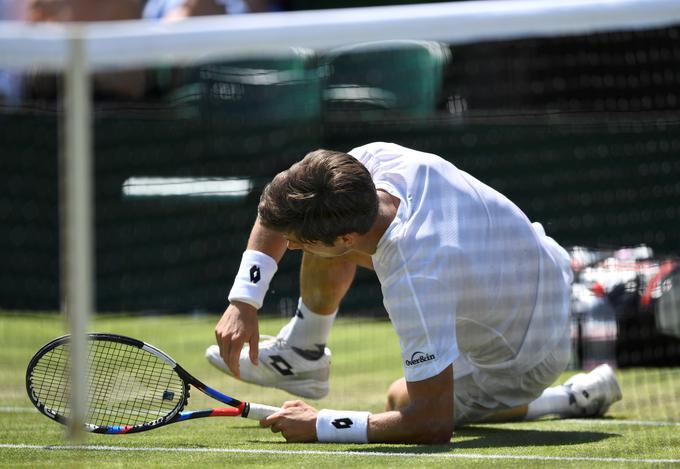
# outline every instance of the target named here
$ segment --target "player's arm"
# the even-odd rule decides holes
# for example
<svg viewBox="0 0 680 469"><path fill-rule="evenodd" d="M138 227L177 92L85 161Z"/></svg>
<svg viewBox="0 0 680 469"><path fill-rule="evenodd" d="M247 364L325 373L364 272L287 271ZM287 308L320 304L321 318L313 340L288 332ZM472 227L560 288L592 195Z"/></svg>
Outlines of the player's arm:
<svg viewBox="0 0 680 469"><path fill-rule="evenodd" d="M268 255L278 262L282 257L286 250L287 242L281 233L268 229L261 224L259 217L258 217L255 222L250 234L246 249L259 251Z"/></svg>
<svg viewBox="0 0 680 469"><path fill-rule="evenodd" d="M434 377L415 382L406 382L409 404L403 409L370 415L368 423L368 441L373 442L425 443L433 444L450 442L453 432L453 375L452 366L450 365L443 371Z"/></svg>
<svg viewBox="0 0 680 469"><path fill-rule="evenodd" d="M282 257L286 249L287 242L282 235L266 228L261 224L258 217L252 229L240 268L229 296L231 302L215 327L215 336L222 358L232 371L236 377L240 377L239 362L239 356L244 344L249 342L250 348L249 356L252 362L256 365L258 354L259 331L257 313L271 278L276 270L276 266Z"/></svg>
<svg viewBox="0 0 680 469"><path fill-rule="evenodd" d="M260 421L262 426L271 428L273 432L281 432L288 442L309 442L313 441L336 442L368 442L437 444L449 442L453 433L453 377L452 366L450 365L443 371L434 377L416 382L407 383L409 398L408 405L399 410L370 415L360 412L317 410L301 401L292 401L284 403L282 410Z"/></svg>

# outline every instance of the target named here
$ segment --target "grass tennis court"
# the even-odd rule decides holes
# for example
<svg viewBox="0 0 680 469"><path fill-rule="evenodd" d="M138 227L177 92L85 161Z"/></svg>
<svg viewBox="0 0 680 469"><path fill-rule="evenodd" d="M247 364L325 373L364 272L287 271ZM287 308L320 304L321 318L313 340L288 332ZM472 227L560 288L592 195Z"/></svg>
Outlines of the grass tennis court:
<svg viewBox="0 0 680 469"><path fill-rule="evenodd" d="M3 345L0 366L0 467L87 467L104 461L111 467L182 467L194 464L258 467L327 467L331 465L346 467L474 467L493 464L502 467L623 467L680 466L680 369L629 369L617 371L625 398L612 407L604 420L545 420L529 423L475 425L457 430L450 444L433 446L374 444L361 445L329 444L286 444L280 436L259 428L254 421L237 418L211 418L179 423L141 434L122 436L89 435L83 449L69 448L61 426L49 420L34 410L25 394L24 375L27 362L40 346L63 331L63 322L58 314L0 314L0 341ZM401 374L397 338L388 322L359 319L339 319L332 332L329 345L333 353L331 392L327 398L311 403L319 407L381 411L387 386ZM216 316L100 316L94 320L91 331L120 333L144 340L163 349L194 375L208 384L237 398L275 405L293 397L283 392L235 382L211 367L203 357L204 348L212 342ZM189 403L190 410L218 404L195 391ZM260 334L274 334L285 319L262 319ZM563 380L576 371L563 374Z"/></svg>

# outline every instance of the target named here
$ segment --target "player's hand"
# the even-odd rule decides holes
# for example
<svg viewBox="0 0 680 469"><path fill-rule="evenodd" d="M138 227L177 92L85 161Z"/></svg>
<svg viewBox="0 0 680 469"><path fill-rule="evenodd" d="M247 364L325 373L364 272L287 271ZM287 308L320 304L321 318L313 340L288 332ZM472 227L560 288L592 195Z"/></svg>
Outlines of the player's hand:
<svg viewBox="0 0 680 469"><path fill-rule="evenodd" d="M250 347L249 354L250 360L254 365L258 365L259 343L259 328L256 308L246 303L236 301L231 303L215 327L215 335L217 344L220 349L220 355L236 378L240 378L239 357L244 344L248 343Z"/></svg>
<svg viewBox="0 0 680 469"><path fill-rule="evenodd" d="M297 400L295 401L288 401L284 403L281 410L261 420L260 425L266 428L270 428L273 433L281 433L288 442L314 442L317 440L316 425L318 410L302 401Z"/></svg>

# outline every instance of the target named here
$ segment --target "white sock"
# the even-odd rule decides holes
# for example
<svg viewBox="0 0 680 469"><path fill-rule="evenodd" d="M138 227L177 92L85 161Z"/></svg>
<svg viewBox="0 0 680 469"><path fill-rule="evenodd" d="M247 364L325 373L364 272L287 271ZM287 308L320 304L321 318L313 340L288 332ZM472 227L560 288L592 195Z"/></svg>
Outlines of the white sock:
<svg viewBox="0 0 680 469"><path fill-rule="evenodd" d="M574 409L574 402L571 398L571 394L569 393L568 389L563 386L556 386L545 389L539 397L528 405L528 409L525 420L533 420L548 415L557 415L565 417L571 415Z"/></svg>
<svg viewBox="0 0 680 469"><path fill-rule="evenodd" d="M329 315L322 315L312 312L300 298L295 316L279 332L278 337L282 338L288 342L292 346L303 349L313 349L321 347L322 353L335 318L337 314L337 310L333 313Z"/></svg>

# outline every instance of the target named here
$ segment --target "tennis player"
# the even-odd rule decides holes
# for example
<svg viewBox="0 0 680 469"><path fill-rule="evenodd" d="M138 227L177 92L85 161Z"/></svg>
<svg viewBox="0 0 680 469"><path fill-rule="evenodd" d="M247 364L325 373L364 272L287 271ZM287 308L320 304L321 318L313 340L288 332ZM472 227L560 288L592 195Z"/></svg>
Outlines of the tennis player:
<svg viewBox="0 0 680 469"><path fill-rule="evenodd" d="M566 417L601 415L622 396L615 375L607 365L571 378L565 385L550 387L569 363L570 349L568 313L572 275L568 253L506 197L438 156L379 141L351 150L349 154L325 150L312 151L301 161L277 175L262 193L255 224L229 297L230 304L215 328L217 343L206 351L207 360L227 373L248 382L277 387L306 398L319 399L327 394L331 353L325 345L338 308L353 279L357 266L374 269L381 284L384 304L399 337L404 375L388 389L386 412L373 414L364 411L317 409L301 401L285 402L283 409L260 422L289 441L442 443L450 440L455 425L492 420L532 419L550 414ZM285 249L303 249L300 282L301 295L296 314L274 339L259 344L257 312Z"/></svg>

